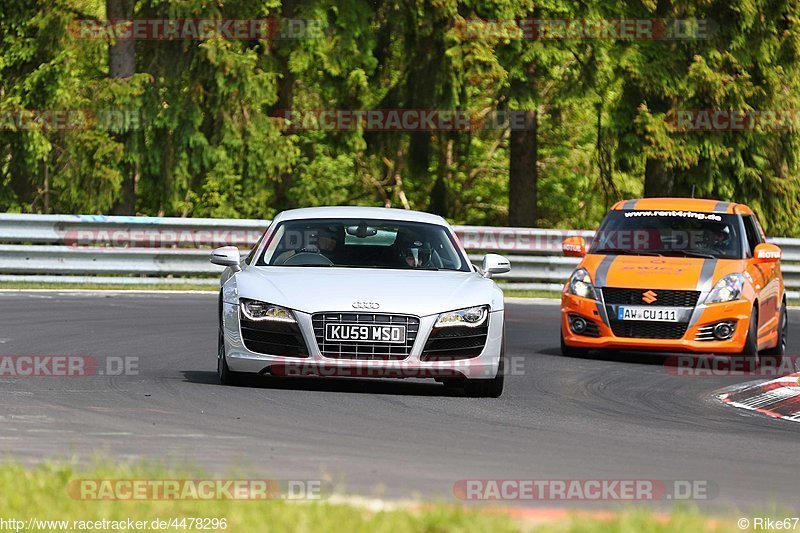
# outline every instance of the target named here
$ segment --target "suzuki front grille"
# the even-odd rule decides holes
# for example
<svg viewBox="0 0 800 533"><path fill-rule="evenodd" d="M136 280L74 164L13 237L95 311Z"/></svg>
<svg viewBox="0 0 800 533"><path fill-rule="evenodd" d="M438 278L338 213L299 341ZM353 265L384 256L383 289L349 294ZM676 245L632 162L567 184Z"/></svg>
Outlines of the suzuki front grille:
<svg viewBox="0 0 800 533"><path fill-rule="evenodd" d="M603 299L605 304L614 305L646 305L670 307L694 307L697 303L700 293L699 291L685 290L637 289L609 287L601 288Z"/></svg>

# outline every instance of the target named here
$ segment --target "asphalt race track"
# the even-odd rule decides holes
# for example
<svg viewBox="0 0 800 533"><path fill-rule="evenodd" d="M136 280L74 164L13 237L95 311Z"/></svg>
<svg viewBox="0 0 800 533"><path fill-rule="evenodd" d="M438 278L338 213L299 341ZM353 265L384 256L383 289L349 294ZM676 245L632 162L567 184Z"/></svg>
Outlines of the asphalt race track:
<svg viewBox="0 0 800 533"><path fill-rule="evenodd" d="M201 467L213 473L236 472L282 479L319 479L322 475L350 493L379 497L453 499L453 483L463 479L603 479L708 480L718 488L718 495L700 506L751 509L775 502L797 509L800 424L769 419L725 406L713 399L716 391L753 379L749 377L679 377L665 370L663 356L630 353L607 358L575 359L559 355L556 304L507 304L507 355L518 360L516 374L507 377L505 394L499 399L474 399L449 394L434 381L327 379L258 379L241 388L216 385L216 300L214 295L17 293L0 293L0 355L87 355L97 359L138 357L138 375L75 377L0 377L0 450L6 459L27 463L56 458L89 460L97 455L121 459L146 458ZM800 312L791 311L790 352L800 335ZM518 504L555 506L557 502Z"/></svg>

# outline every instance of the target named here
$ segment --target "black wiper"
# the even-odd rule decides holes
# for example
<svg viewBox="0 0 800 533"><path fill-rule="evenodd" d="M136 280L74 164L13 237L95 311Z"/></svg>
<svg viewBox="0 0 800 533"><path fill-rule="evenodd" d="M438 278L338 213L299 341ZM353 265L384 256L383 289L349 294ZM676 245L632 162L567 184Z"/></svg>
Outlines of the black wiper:
<svg viewBox="0 0 800 533"><path fill-rule="evenodd" d="M711 254L693 251L685 250L665 250L664 252L668 254L674 253L678 253L683 254L687 256L705 258L713 259L717 259L717 256Z"/></svg>
<svg viewBox="0 0 800 533"><path fill-rule="evenodd" d="M606 254L629 255L658 256L662 256L662 254L657 252L642 251L632 250L616 249L608 248L602 248L598 250L593 250L589 253L596 254Z"/></svg>

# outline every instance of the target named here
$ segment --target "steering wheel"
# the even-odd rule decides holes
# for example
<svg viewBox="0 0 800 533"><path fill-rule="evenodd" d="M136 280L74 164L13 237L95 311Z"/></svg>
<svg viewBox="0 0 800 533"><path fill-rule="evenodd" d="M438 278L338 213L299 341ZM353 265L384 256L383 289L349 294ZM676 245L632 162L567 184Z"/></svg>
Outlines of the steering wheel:
<svg viewBox="0 0 800 533"><path fill-rule="evenodd" d="M293 266L334 266L334 263L327 257L321 253L302 251L284 261L283 265Z"/></svg>

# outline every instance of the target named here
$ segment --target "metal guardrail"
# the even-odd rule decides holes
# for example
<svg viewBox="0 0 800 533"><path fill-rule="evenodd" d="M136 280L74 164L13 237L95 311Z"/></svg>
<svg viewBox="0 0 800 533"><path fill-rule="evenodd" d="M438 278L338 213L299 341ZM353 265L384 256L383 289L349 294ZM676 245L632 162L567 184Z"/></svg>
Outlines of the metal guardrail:
<svg viewBox="0 0 800 533"><path fill-rule="evenodd" d="M270 221L261 220L195 219L157 217L128 217L81 215L38 215L0 214L0 282L9 281L30 282L157 284L180 282L201 285L214 285L221 268L208 262L210 248L234 244L247 251L257 241ZM509 254L513 271L496 279L512 288L559 291L579 260L561 255L561 241L568 236L593 237L592 231L456 226L456 232L475 263L483 257L477 251ZM775 238L769 240L783 248L782 270L792 298L800 297L800 239Z"/></svg>
<svg viewBox="0 0 800 533"><path fill-rule="evenodd" d="M249 248L261 235L270 222L264 220L113 216L91 215L33 215L0 213L0 243L12 244L19 243L130 247L151 247L192 246L199 248L228 245L235 245Z"/></svg>

